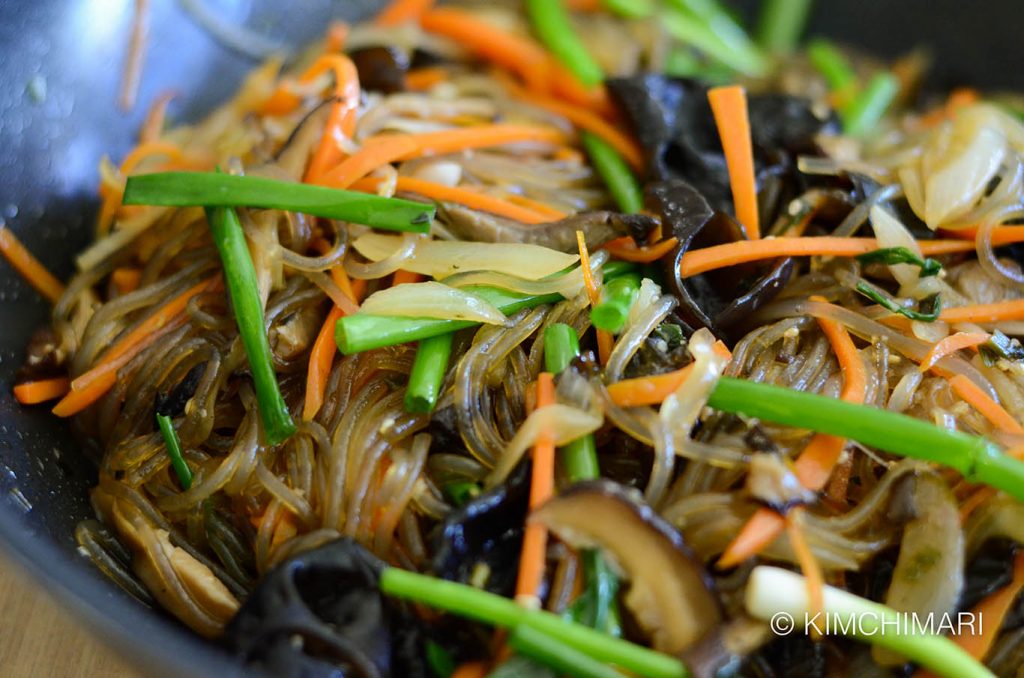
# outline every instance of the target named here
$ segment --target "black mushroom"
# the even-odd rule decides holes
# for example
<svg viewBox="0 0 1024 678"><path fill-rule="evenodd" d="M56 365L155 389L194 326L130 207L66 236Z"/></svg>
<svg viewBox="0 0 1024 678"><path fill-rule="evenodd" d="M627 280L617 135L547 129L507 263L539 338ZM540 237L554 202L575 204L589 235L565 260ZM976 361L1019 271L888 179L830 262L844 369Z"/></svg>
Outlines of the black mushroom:
<svg viewBox="0 0 1024 678"><path fill-rule="evenodd" d="M691 328L708 327L716 336L730 337L753 312L769 301L783 289L793 272L793 258L783 258L728 267L684 278L680 266L684 254L688 251L747 239L742 228L726 213L714 210L697 188L680 178L648 184L644 193L647 209L660 216L666 233L677 238L678 244L671 255L662 259L666 284L679 301L676 311L679 318Z"/></svg>
<svg viewBox="0 0 1024 678"><path fill-rule="evenodd" d="M267 573L226 629L225 638L230 648L251 668L276 676L377 678L386 676L423 677L427 675L422 660L424 649L418 622L402 605L382 595L378 588L378 579L385 565L354 541L346 538L333 541L317 548L291 557Z"/></svg>
<svg viewBox="0 0 1024 678"><path fill-rule="evenodd" d="M681 653L717 627L722 619L722 612L710 580L702 565L690 552L679 533L658 516L655 511L641 501L638 493L608 480L598 480L576 484L538 509L529 520L541 523L573 547L597 547L630 583L623 599L641 628L650 635L654 649L673 654Z"/></svg>
<svg viewBox="0 0 1024 678"><path fill-rule="evenodd" d="M606 211L595 211L576 214L554 222L532 225L527 225L495 215L446 203L440 212L442 220L453 234L462 239L493 243L520 243L540 245L563 252L574 252L578 250L576 231L583 230L588 248L594 249L616 238L630 236L639 242L645 241L647 235L657 224L655 219L646 215L629 215Z"/></svg>
<svg viewBox="0 0 1024 678"><path fill-rule="evenodd" d="M407 52L395 46L374 46L355 50L349 55L358 72L360 86L367 91L377 91L387 94L399 92L405 90L405 77L410 67L410 59Z"/></svg>

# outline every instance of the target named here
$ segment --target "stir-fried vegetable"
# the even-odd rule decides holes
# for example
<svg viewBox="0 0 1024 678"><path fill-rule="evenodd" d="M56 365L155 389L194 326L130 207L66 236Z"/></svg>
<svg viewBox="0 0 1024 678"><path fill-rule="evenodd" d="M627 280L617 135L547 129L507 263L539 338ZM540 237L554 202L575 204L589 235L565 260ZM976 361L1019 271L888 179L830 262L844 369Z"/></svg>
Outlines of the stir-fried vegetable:
<svg viewBox="0 0 1024 678"><path fill-rule="evenodd" d="M427 413L432 411L435 407L448 366L452 346L453 334L449 333L426 338L420 341L410 375L405 398L405 409L413 413Z"/></svg>
<svg viewBox="0 0 1024 678"><path fill-rule="evenodd" d="M582 132L581 140L595 169L601 177L620 210L625 213L639 213L643 207L642 191L635 176L626 162L616 150L600 137L590 132Z"/></svg>
<svg viewBox="0 0 1024 678"><path fill-rule="evenodd" d="M639 275L624 275L609 282L603 286L601 301L591 310L591 319L594 326L599 329L614 333L621 331L638 296L641 282Z"/></svg>
<svg viewBox="0 0 1024 678"><path fill-rule="evenodd" d="M762 6L759 21L757 36L758 41L764 49L784 53L793 51L797 47L812 6L812 0L767 0Z"/></svg>
<svg viewBox="0 0 1024 678"><path fill-rule="evenodd" d="M888 73L879 73L872 77L862 91L844 108L842 115L845 132L852 136L862 136L875 127L881 119L895 98L899 90L899 82L896 77Z"/></svg>
<svg viewBox="0 0 1024 678"><path fill-rule="evenodd" d="M171 417L158 412L155 417L164 440L171 464L183 488L189 490L192 484L192 471L183 458L180 442Z"/></svg>
<svg viewBox="0 0 1024 678"><path fill-rule="evenodd" d="M931 258L923 259L907 248L901 247L888 247L858 255L855 258L862 263L880 263L888 265L905 264L910 264L920 268L920 277L929 277L938 275L942 269L941 263Z"/></svg>
<svg viewBox="0 0 1024 678"><path fill-rule="evenodd" d="M526 0L524 5L527 13L538 36L545 45L584 85L593 86L600 84L604 77L601 67L596 63L576 34L562 0Z"/></svg>
<svg viewBox="0 0 1024 678"><path fill-rule="evenodd" d="M528 625L521 624L514 627L509 637L509 645L517 652L557 671L561 674L572 676L576 678L622 678L623 674L608 665L592 659L588 654L578 651L567 644L554 639L547 634Z"/></svg>

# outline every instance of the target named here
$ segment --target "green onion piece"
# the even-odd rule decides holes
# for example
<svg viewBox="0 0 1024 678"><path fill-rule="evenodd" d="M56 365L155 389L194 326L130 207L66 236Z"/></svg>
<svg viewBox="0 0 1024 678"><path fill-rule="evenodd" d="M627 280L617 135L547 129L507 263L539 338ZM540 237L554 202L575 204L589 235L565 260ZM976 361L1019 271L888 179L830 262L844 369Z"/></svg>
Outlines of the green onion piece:
<svg viewBox="0 0 1024 678"><path fill-rule="evenodd" d="M186 490L190 489L192 482L192 472L183 457L179 439L171 418L167 415L157 414L156 419L164 440L171 463L178 477L182 487Z"/></svg>
<svg viewBox="0 0 1024 678"><path fill-rule="evenodd" d="M1001 359L1012 361L1024 360L1024 347L1018 339L1009 337L1000 331L995 329L988 341L979 347L979 354L988 366L993 366Z"/></svg>
<svg viewBox="0 0 1024 678"><path fill-rule="evenodd" d="M833 92L842 92L856 86L856 74L844 54L832 43L823 39L814 39L808 44L807 53L810 62L822 75Z"/></svg>
<svg viewBox="0 0 1024 678"><path fill-rule="evenodd" d="M544 338L544 354L546 371L556 374L561 373L579 353L579 342L575 331L571 326L561 323L554 323L545 329ZM571 442L563 447L561 456L568 478L572 482L597 478L599 473L595 442L592 435L588 435Z"/></svg>
<svg viewBox="0 0 1024 678"><path fill-rule="evenodd" d="M622 275L638 271L640 268L636 263L619 260L611 260L602 267L604 281L607 282Z"/></svg>
<svg viewBox="0 0 1024 678"><path fill-rule="evenodd" d="M862 136L874 128L880 121L895 98L899 90L899 80L889 72L883 72L875 75L868 83L864 90L840 112L844 127L844 131L850 136Z"/></svg>
<svg viewBox="0 0 1024 678"><path fill-rule="evenodd" d="M436 678L449 678L456 669L456 662L449 652L439 644L432 640L427 640L425 647L425 652L428 665Z"/></svg>
<svg viewBox="0 0 1024 678"><path fill-rule="evenodd" d="M619 153L601 138L589 132L585 131L580 134L583 145L595 169L612 195L621 212L632 214L640 212L643 208L643 195L641 187L629 166Z"/></svg>
<svg viewBox="0 0 1024 678"><path fill-rule="evenodd" d="M509 644L514 651L554 670L560 675L567 675L576 678L625 678L623 674L604 663L597 661L538 630L526 625L517 625L509 636Z"/></svg>
<svg viewBox="0 0 1024 678"><path fill-rule="evenodd" d="M589 548L581 553L586 585L579 597L573 603L567 611L569 618L575 621L617 637L623 635L617 602L617 593L619 589L618 577L598 551Z"/></svg>
<svg viewBox="0 0 1024 678"><path fill-rule="evenodd" d="M1024 500L1024 463L1007 455L995 444L983 438L937 427L925 421L901 414L796 390L734 378L721 377L707 402L709 406L727 412L741 414L775 423L851 439L893 454L928 461L953 468L971 482L982 482L1004 491L1020 500Z"/></svg>
<svg viewBox="0 0 1024 678"><path fill-rule="evenodd" d="M654 12L654 3L650 0L602 0L601 4L608 11L630 19L636 19L648 17Z"/></svg>
<svg viewBox="0 0 1024 678"><path fill-rule="evenodd" d="M824 586L821 610L812 609L808 600L806 578L782 568L759 566L751 573L745 595L745 606L752 616L775 624L780 620L794 623L793 630L848 634L868 643L890 650L942 676L961 678L993 678L993 674L982 664L947 637L926 633L916 625L924 623L923 615L919 623L910 615L831 586ZM979 632L984 620L978 620Z"/></svg>
<svg viewBox="0 0 1024 678"><path fill-rule="evenodd" d="M810 11L812 0L767 0L763 3L760 15L757 35L760 46L769 51L788 53L795 50L804 31Z"/></svg>
<svg viewBox="0 0 1024 678"><path fill-rule="evenodd" d="M260 177L203 172L165 172L128 177L124 194L123 205L139 205L225 207L247 207L285 210L356 223L387 230L423 233L428 233L436 210L433 205L314 185L288 182Z"/></svg>
<svg viewBox="0 0 1024 678"><path fill-rule="evenodd" d="M664 74L675 77L698 77L704 66L702 62L690 48L686 47L676 47L671 50L666 57L663 69Z"/></svg>
<svg viewBox="0 0 1024 678"><path fill-rule="evenodd" d="M665 7L659 22L674 38L701 51L734 70L744 74L754 76L763 74L767 69L768 61L735 20L717 3L712 0L670 0L669 6Z"/></svg>
<svg viewBox="0 0 1024 678"><path fill-rule="evenodd" d="M469 481L458 481L449 483L443 487L443 491L456 506L460 507L473 499L480 494L481 490L480 486L476 483Z"/></svg>
<svg viewBox="0 0 1024 678"><path fill-rule="evenodd" d="M589 53L577 34L562 0L525 0L525 10L537 35L546 46L584 85L592 87L601 83L605 76L600 66Z"/></svg>
<svg viewBox="0 0 1024 678"><path fill-rule="evenodd" d="M526 608L509 599L474 588L470 586L388 566L381 575L379 582L380 590L387 595L416 602L464 617L507 629L525 625L585 654L594 660L615 665L649 678L681 678L687 675L686 668L678 659L563 619L549 612Z"/></svg>
<svg viewBox="0 0 1024 678"><path fill-rule="evenodd" d="M603 285L602 300L591 310L591 321L596 328L618 334L621 331L638 296L641 282L639 274L630 274L616 278Z"/></svg>
<svg viewBox="0 0 1024 678"><path fill-rule="evenodd" d="M856 286L856 291L887 309L891 312L899 314L910 319L925 322L936 322L941 312L941 300L937 293L922 300L919 305L922 310L916 311L903 307L880 289L866 281L862 280Z"/></svg>
<svg viewBox="0 0 1024 678"><path fill-rule="evenodd" d="M420 341L409 379L404 402L406 411L413 413L430 413L435 407L447 369L452 348L453 334L449 333L426 338Z"/></svg>
<svg viewBox="0 0 1024 678"><path fill-rule="evenodd" d="M855 258L862 263L879 263L888 265L903 264L910 264L920 268L919 278L937 276L942 270L942 264L933 258L922 258L906 247L882 248L856 256Z"/></svg>
<svg viewBox="0 0 1024 678"><path fill-rule="evenodd" d="M291 436L296 430L278 386L265 326L262 305L259 295L256 274L242 227L236 212L229 208L207 208L206 213L213 238L221 257L226 281L239 332L249 363L267 443L275 446Z"/></svg>

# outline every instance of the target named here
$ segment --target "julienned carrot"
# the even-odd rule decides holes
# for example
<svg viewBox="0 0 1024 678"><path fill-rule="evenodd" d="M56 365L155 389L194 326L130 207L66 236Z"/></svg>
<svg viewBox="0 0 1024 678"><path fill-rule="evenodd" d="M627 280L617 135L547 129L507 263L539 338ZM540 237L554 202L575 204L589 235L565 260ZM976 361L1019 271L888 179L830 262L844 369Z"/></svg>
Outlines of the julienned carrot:
<svg viewBox="0 0 1024 678"><path fill-rule="evenodd" d="M11 230L0 224L0 252L23 278L28 282L41 294L52 303L56 303L64 291L64 285L47 270L24 246Z"/></svg>
<svg viewBox="0 0 1024 678"><path fill-rule="evenodd" d="M820 237L783 237L741 241L688 251L682 257L680 268L683 277L690 277L707 271L749 262L785 256L827 256L852 257L879 249L877 242L874 238L824 236ZM923 240L918 243L925 256L970 252L975 249L973 243L961 240Z"/></svg>
<svg viewBox="0 0 1024 678"><path fill-rule="evenodd" d="M785 530L785 520L782 516L768 508L760 508L751 516L737 535L727 547L717 562L716 567L720 569L729 569L758 554L774 541Z"/></svg>
<svg viewBox="0 0 1024 678"><path fill-rule="evenodd" d="M400 269L394 273L392 280L392 286L396 286L400 284L415 283L420 282L424 280L424 276L420 274L402 269Z"/></svg>
<svg viewBox="0 0 1024 678"><path fill-rule="evenodd" d="M303 419L308 421L313 419L323 405L324 395L334 356L337 350L333 337L336 323L345 313L338 306L332 306L311 350L307 374L305 398L303 410Z"/></svg>
<svg viewBox="0 0 1024 678"><path fill-rule="evenodd" d="M592 273L584 232L579 229L576 233L582 274L590 302L592 308L600 303L600 290L597 286ZM614 342L611 333L595 328L600 364L605 366L610 356Z"/></svg>
<svg viewBox="0 0 1024 678"><path fill-rule="evenodd" d="M506 85L513 97L549 111L566 119L579 128L591 132L602 139L616 150L632 167L636 171L641 171L643 167L643 152L634 140L592 110L542 94L529 91L506 80Z"/></svg>
<svg viewBox="0 0 1024 678"><path fill-rule="evenodd" d="M1024 241L1024 226L1011 226L998 226L993 229L991 237L992 244L997 247ZM978 230L976 226L963 229L939 229L944 236L955 239L976 240Z"/></svg>
<svg viewBox="0 0 1024 678"><path fill-rule="evenodd" d="M13 388L13 392L18 402L23 405L33 405L63 397L68 391L70 387L70 380L65 377L54 378L20 383Z"/></svg>
<svg viewBox="0 0 1024 678"><path fill-rule="evenodd" d="M986 342L992 337L986 333L978 333L958 332L937 342L926 355L919 366L920 372L925 372L931 368L943 358L959 350L977 346Z"/></svg>
<svg viewBox="0 0 1024 678"><path fill-rule="evenodd" d="M488 672L488 666L485 662L477 661L464 663L457 667L449 678L484 678Z"/></svg>
<svg viewBox="0 0 1024 678"><path fill-rule="evenodd" d="M615 258L627 261L641 263L649 263L662 258L674 249L678 242L673 236L654 245L643 247L637 247L632 239L627 236L606 243L603 247Z"/></svg>
<svg viewBox="0 0 1024 678"><path fill-rule="evenodd" d="M512 194L506 199L510 202L535 212L550 221L556 221L568 217L566 213L543 202L531 199L522 195Z"/></svg>
<svg viewBox="0 0 1024 678"><path fill-rule="evenodd" d="M943 309L939 316L940 320L951 323L991 323L1024 319L1024 300L1011 300L1007 301L972 305Z"/></svg>
<svg viewBox="0 0 1024 678"><path fill-rule="evenodd" d="M434 0L393 0L375 17L375 24L382 26L393 26L417 20L425 13L431 9L434 4Z"/></svg>
<svg viewBox="0 0 1024 678"><path fill-rule="evenodd" d="M801 507L796 507L787 514L785 521L790 543L806 581L808 592L808 607L811 615L815 615L822 610L824 593L824 580L821 568L807 542L802 520L805 510Z"/></svg>
<svg viewBox="0 0 1024 678"><path fill-rule="evenodd" d="M390 134L373 137L367 140L362 149L322 176L317 183L347 189L357 180L385 165L393 162L430 155L446 154L466 150L498 146L529 141L556 144L564 141L564 135L554 128L524 125L493 124L418 134Z"/></svg>
<svg viewBox="0 0 1024 678"><path fill-rule="evenodd" d="M464 187L454 187L409 177L397 177L396 182L396 190L418 194L436 201L452 202L474 209L488 212L527 224L536 224L555 220L526 207ZM379 184L385 180L367 177L352 183L350 188L361 191L375 192Z"/></svg>
<svg viewBox="0 0 1024 678"><path fill-rule="evenodd" d="M337 99L333 105L319 145L307 169L304 181L313 182L339 161L342 154L339 144L342 138L351 138L356 125L356 112L360 98L360 87L357 69L349 57L343 54L327 54L319 58L307 72L317 75L324 70L331 69L335 75L335 95Z"/></svg>
<svg viewBox="0 0 1024 678"><path fill-rule="evenodd" d="M991 498L997 494L998 490L990 486L985 486L977 490L961 503L959 511L961 525L965 524L972 513Z"/></svg>
<svg viewBox="0 0 1024 678"><path fill-rule="evenodd" d="M120 185L108 189L108 185L101 184L100 194L103 199L97 217L97 235L104 235L108 232L115 215L121 207L124 188L123 183L126 177L133 173L144 160L154 156L164 156L175 162L180 162L185 158L181 149L177 144L158 140L141 142L127 154L118 169Z"/></svg>
<svg viewBox="0 0 1024 678"><path fill-rule="evenodd" d="M413 91L422 91L430 89L436 85L447 80L449 76L448 68L439 66L429 66L411 70L406 74L405 83L406 89Z"/></svg>
<svg viewBox="0 0 1024 678"><path fill-rule="evenodd" d="M547 531L543 525L535 522L529 522L525 530L516 585L516 601L525 606L536 608L539 604L539 593L545 567L546 557ZM529 504L531 510L536 509L553 495L554 476L555 448L553 438L549 432L542 431L534 446ZM538 375L536 394L536 409L555 404L555 394L553 376L548 371Z"/></svg>
<svg viewBox="0 0 1024 678"><path fill-rule="evenodd" d="M139 144L158 141L163 131L166 118L166 111L170 101L178 94L173 91L166 91L157 98L151 105L148 111L144 122L141 128L139 138Z"/></svg>
<svg viewBox="0 0 1024 678"><path fill-rule="evenodd" d="M757 240L760 236L759 216L752 142L745 89L737 85L712 88L707 92L725 155L737 220L745 229L750 240Z"/></svg>
<svg viewBox="0 0 1024 678"><path fill-rule="evenodd" d="M610 397L615 404L621 407L634 407L648 405L657 405L661 403L670 395L676 391L689 375L692 370L692 363L677 370L663 374L622 380L609 385L607 389ZM731 353L722 341L716 341L713 348L716 353L727 359L731 358Z"/></svg>
<svg viewBox="0 0 1024 678"><path fill-rule="evenodd" d="M1024 434L1024 427L998 403L994 400L966 376L962 374L958 374L949 379L950 386L958 396L973 407L998 429L1004 433L1017 434Z"/></svg>
<svg viewBox="0 0 1024 678"><path fill-rule="evenodd" d="M141 270L134 268L119 267L114 270L111 275L111 281L119 293L123 295L131 292L138 288L141 278Z"/></svg>
<svg viewBox="0 0 1024 678"><path fill-rule="evenodd" d="M220 275L203 281L185 291L157 310L111 347L92 368L72 381L70 391L53 409L54 414L63 417L71 416L83 410L104 395L115 383L118 370L171 328L180 324L179 318L192 298L201 293L221 289L223 282Z"/></svg>

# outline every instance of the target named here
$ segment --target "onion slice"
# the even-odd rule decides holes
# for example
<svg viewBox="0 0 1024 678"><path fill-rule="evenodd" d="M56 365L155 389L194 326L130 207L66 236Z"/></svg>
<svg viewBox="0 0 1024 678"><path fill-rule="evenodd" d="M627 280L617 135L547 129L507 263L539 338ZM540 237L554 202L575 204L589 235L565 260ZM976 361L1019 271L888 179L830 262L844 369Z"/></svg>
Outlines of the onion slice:
<svg viewBox="0 0 1024 678"><path fill-rule="evenodd" d="M427 282L402 284L376 292L365 300L361 306L361 312L371 315L415 317L450 320L465 320L489 324L502 325L507 321L506 316L498 309L479 295L463 290L453 288L438 282Z"/></svg>
<svg viewBox="0 0 1024 678"><path fill-rule="evenodd" d="M523 244L431 240L419 243L414 254L402 263L402 269L439 279L468 271L491 271L508 274L529 280L537 280L564 270L578 261L579 257L537 245ZM376 233L368 233L354 240L353 246L361 255L373 261L379 261L393 254L400 246L400 237Z"/></svg>

